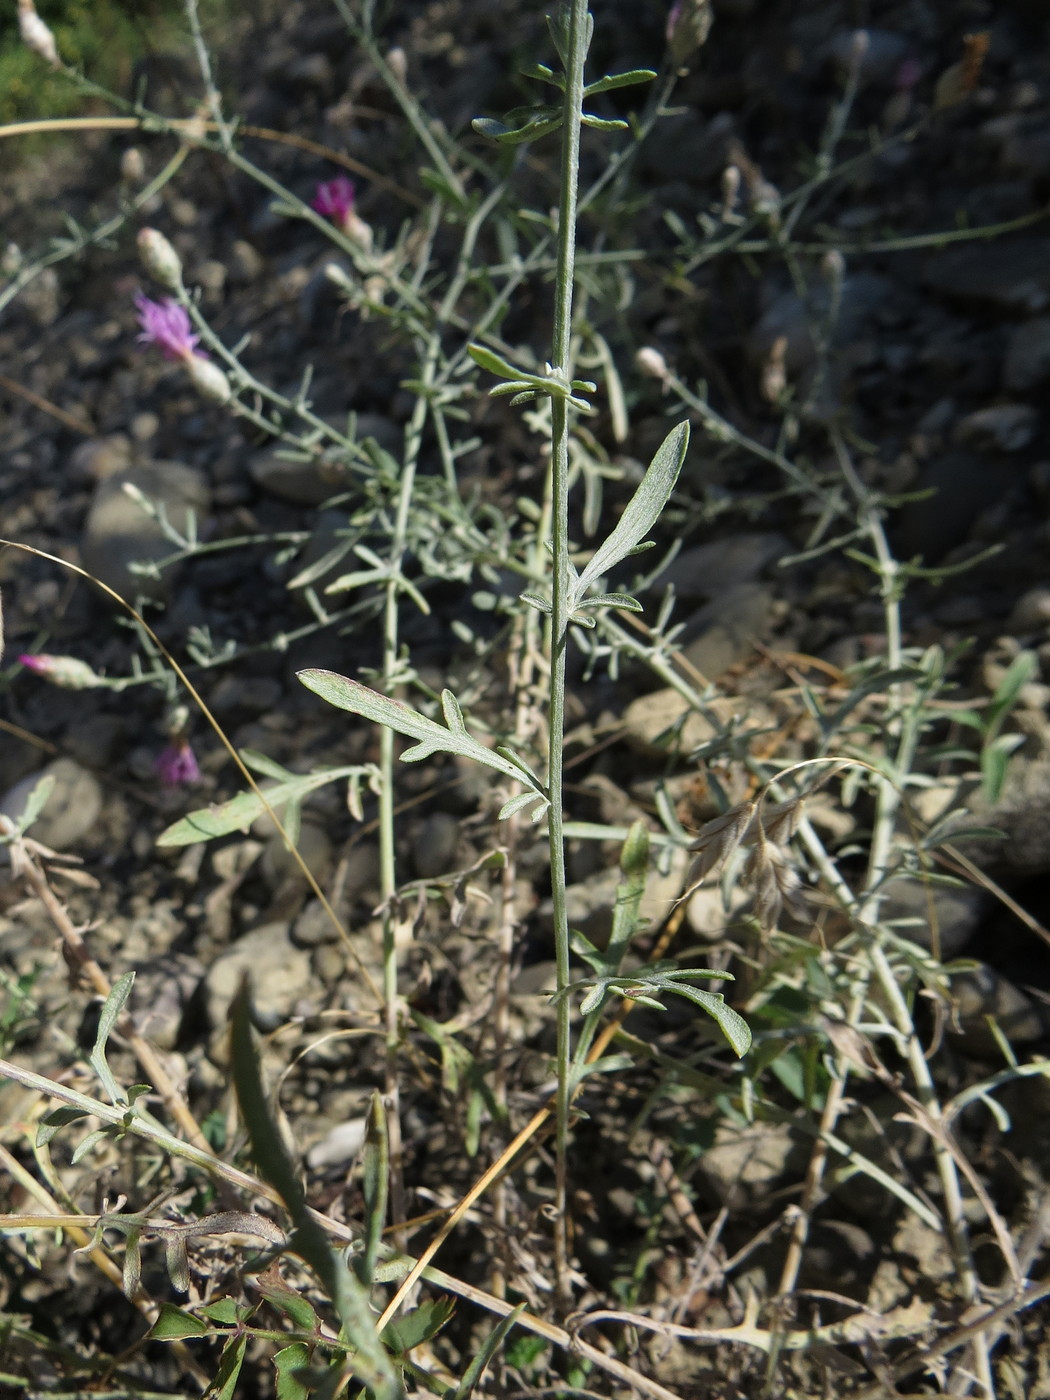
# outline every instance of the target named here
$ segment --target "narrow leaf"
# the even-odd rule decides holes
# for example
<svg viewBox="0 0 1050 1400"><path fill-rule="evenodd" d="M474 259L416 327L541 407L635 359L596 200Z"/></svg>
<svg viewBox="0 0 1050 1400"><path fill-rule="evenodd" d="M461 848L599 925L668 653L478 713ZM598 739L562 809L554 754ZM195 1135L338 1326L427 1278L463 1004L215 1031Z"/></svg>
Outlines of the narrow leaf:
<svg viewBox="0 0 1050 1400"><path fill-rule="evenodd" d="M633 596L621 593L606 593L608 594L594 595L584 599L577 605L581 610L605 607L613 607L633 612L639 612L643 610L641 603Z"/></svg>
<svg viewBox="0 0 1050 1400"><path fill-rule="evenodd" d="M127 1100L109 1068L106 1056L106 1045L129 997L136 974L131 970L114 983L101 1011L94 1046L90 1057L90 1062L104 1088L114 1105L124 1104Z"/></svg>
<svg viewBox="0 0 1050 1400"><path fill-rule="evenodd" d="M17 823L20 830L24 832L35 822L46 805L54 789L56 780L53 774L45 774L36 784L29 795L22 813Z"/></svg>
<svg viewBox="0 0 1050 1400"><path fill-rule="evenodd" d="M302 1185L274 1121L262 1083L250 1022L250 1006L247 985L243 984L232 1005L231 1052L234 1086L253 1154L260 1171L281 1196L295 1225L292 1246L314 1271L341 1319L343 1335L357 1348L356 1367L360 1378L375 1391L376 1400L398 1400L402 1390L392 1364L378 1336L368 1297L346 1265L341 1253L336 1252L308 1209Z"/></svg>
<svg viewBox="0 0 1050 1400"><path fill-rule="evenodd" d="M654 70L646 69L635 69L618 74L608 75L587 85L584 90L585 96L589 97L595 94L652 81L657 75Z"/></svg>
<svg viewBox="0 0 1050 1400"><path fill-rule="evenodd" d="M511 1329L515 1326L520 1315L525 1309L525 1304L521 1303L512 1312L502 1319L489 1335L471 1362L455 1390L446 1395L445 1400L469 1400L482 1377L485 1370L502 1346Z"/></svg>
<svg viewBox="0 0 1050 1400"><path fill-rule="evenodd" d="M468 352L472 360L482 369L503 379L520 379L525 372L485 346L475 343L468 346Z"/></svg>
<svg viewBox="0 0 1050 1400"><path fill-rule="evenodd" d="M382 1096L377 1089L373 1094L366 1122L366 1131L362 1157L362 1183L364 1203L364 1225L365 1235L361 1252L354 1256L353 1263L356 1275L364 1288L371 1288L386 1218L389 1177L389 1155L386 1114Z"/></svg>
<svg viewBox="0 0 1050 1400"><path fill-rule="evenodd" d="M628 129L629 124L621 119L603 119L587 113L581 113L581 123L590 128L603 131L616 131Z"/></svg>
<svg viewBox="0 0 1050 1400"><path fill-rule="evenodd" d="M574 609L582 601L588 588L628 555L648 534L669 500L684 461L689 441L689 425L685 421L672 430L658 449L644 477L613 531L598 548L580 575L573 601Z"/></svg>

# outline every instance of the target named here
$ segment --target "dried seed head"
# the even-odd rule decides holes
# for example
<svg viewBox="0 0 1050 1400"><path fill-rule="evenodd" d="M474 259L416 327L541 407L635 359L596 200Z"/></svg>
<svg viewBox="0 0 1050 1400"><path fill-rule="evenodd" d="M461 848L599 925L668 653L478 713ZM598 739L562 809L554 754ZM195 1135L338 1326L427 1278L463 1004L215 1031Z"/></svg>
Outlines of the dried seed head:
<svg viewBox="0 0 1050 1400"><path fill-rule="evenodd" d="M696 878L702 879L718 864L726 860L740 844L751 825L755 810L754 803L746 802L735 806L703 826L697 836L689 845L688 850L701 853L696 869Z"/></svg>
<svg viewBox="0 0 1050 1400"><path fill-rule="evenodd" d="M761 830L743 870L743 881L752 889L755 911L763 930L767 932L776 926L785 903L797 917L803 917L805 910L801 895L801 883L797 872L788 864L783 851L764 838Z"/></svg>
<svg viewBox="0 0 1050 1400"><path fill-rule="evenodd" d="M770 841L782 846L787 844L796 832L804 814L804 796L800 795L788 800L765 806L760 813L761 826L765 835Z"/></svg>

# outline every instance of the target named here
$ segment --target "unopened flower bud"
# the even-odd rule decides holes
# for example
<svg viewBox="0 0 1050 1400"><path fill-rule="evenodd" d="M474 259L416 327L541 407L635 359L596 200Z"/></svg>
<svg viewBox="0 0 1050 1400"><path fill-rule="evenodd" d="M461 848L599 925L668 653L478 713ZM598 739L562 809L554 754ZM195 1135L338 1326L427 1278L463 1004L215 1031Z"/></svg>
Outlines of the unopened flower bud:
<svg viewBox="0 0 1050 1400"><path fill-rule="evenodd" d="M197 391L206 399L219 404L228 403L232 392L230 384L224 372L211 361L197 355L191 355L185 361L187 374Z"/></svg>
<svg viewBox="0 0 1050 1400"><path fill-rule="evenodd" d="M834 287L839 287L844 279L846 266L844 257L839 249L830 249L821 260L821 269L824 277L829 284Z"/></svg>
<svg viewBox="0 0 1050 1400"><path fill-rule="evenodd" d="M654 348L646 346L639 349L635 355L635 365L641 373L662 383L666 383L669 373L666 362L662 354Z"/></svg>
<svg viewBox="0 0 1050 1400"><path fill-rule="evenodd" d="M729 164L724 169L721 180L723 200L722 218L726 219L734 213L741 182L741 173L739 167L734 164Z"/></svg>
<svg viewBox="0 0 1050 1400"><path fill-rule="evenodd" d="M677 68L683 66L706 42L713 20L712 0L677 0L668 14L666 34L671 60Z"/></svg>
<svg viewBox="0 0 1050 1400"><path fill-rule="evenodd" d="M137 242L140 258L147 272L157 281L170 290L177 291L182 288L182 264L177 252L167 238L158 230L147 227L138 231Z"/></svg>
<svg viewBox="0 0 1050 1400"><path fill-rule="evenodd" d="M850 70L855 74L859 71L862 63L867 55L870 45L870 36L867 30L859 29L853 32L850 44L849 57Z"/></svg>
<svg viewBox="0 0 1050 1400"><path fill-rule="evenodd" d="M399 84L404 88L407 80L407 57L404 49L398 46L391 49L386 56L386 62L391 72Z"/></svg>
<svg viewBox="0 0 1050 1400"><path fill-rule="evenodd" d="M365 254L371 253L373 245L373 233L370 225L351 208L343 217L341 221L341 227L344 234L362 249Z"/></svg>
<svg viewBox="0 0 1050 1400"><path fill-rule="evenodd" d="M47 654L20 655L19 661L27 669L41 676L53 684L62 688L77 690L95 687L101 683L101 678L85 663L73 657Z"/></svg>
<svg viewBox="0 0 1050 1400"><path fill-rule="evenodd" d="M145 177L145 162L139 147L131 146L124 151L120 163L120 170L122 178L130 184L141 184Z"/></svg>
<svg viewBox="0 0 1050 1400"><path fill-rule="evenodd" d="M54 68L61 67L53 33L36 12L34 0L18 0L18 20L21 39L29 49L43 58Z"/></svg>

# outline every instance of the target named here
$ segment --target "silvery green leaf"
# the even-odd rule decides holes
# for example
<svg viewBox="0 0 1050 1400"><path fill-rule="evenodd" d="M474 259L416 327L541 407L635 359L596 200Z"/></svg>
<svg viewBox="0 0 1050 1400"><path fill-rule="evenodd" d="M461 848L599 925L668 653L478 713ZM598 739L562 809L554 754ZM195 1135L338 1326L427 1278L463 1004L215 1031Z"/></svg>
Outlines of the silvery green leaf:
<svg viewBox="0 0 1050 1400"><path fill-rule="evenodd" d="M572 605L572 610L579 606L588 588L630 554L632 550L644 540L669 500L684 461L689 439L689 424L684 422L672 430L658 449L644 477L613 531L598 548L580 575Z"/></svg>
<svg viewBox="0 0 1050 1400"><path fill-rule="evenodd" d="M529 765L519 756L505 746L497 746L496 753L500 755L513 765L519 773L523 773L529 782L536 787L537 791L542 792L543 786L538 777Z"/></svg>
<svg viewBox="0 0 1050 1400"><path fill-rule="evenodd" d="M534 386L541 381L530 377L529 379L519 378L503 382L489 390L489 396L503 396L520 392L528 392L534 394L538 392Z"/></svg>
<svg viewBox="0 0 1050 1400"><path fill-rule="evenodd" d="M113 1136L114 1130L111 1126L106 1126L92 1131L78 1144L71 1156L71 1164L75 1165L94 1148L96 1144L102 1140Z"/></svg>
<svg viewBox="0 0 1050 1400"><path fill-rule="evenodd" d="M520 600L536 609L544 614L549 616L553 610L549 600L537 594L529 592L525 592L520 595Z"/></svg>
<svg viewBox="0 0 1050 1400"><path fill-rule="evenodd" d="M523 761L505 749L490 750L463 730L446 728L402 703L391 699L357 682L326 670L313 669L299 672L298 677L305 686L332 705L384 725L409 738L417 740L417 744L401 755L402 761L414 762L439 752L457 754L492 768L517 781L525 780L534 787L538 796L544 796L542 786ZM458 704L447 690L442 697L442 704Z"/></svg>
<svg viewBox="0 0 1050 1400"><path fill-rule="evenodd" d="M38 781L29 795L24 809L18 821L19 830L23 832L31 826L36 820L46 805L53 791L56 781L53 774L47 774Z"/></svg>
<svg viewBox="0 0 1050 1400"><path fill-rule="evenodd" d="M583 612L573 614L569 620L573 625L579 626L588 629L593 629L596 625L596 619Z"/></svg>
<svg viewBox="0 0 1050 1400"><path fill-rule="evenodd" d="M530 389L517 394L510 400L510 406L518 406L527 403L533 402L540 396L538 392Z"/></svg>
<svg viewBox="0 0 1050 1400"><path fill-rule="evenodd" d="M480 344L470 344L467 349L472 360L482 369L499 377L509 379L520 379L523 374L528 372L514 365L495 352Z"/></svg>
<svg viewBox="0 0 1050 1400"><path fill-rule="evenodd" d="M579 609L594 609L602 607L613 607L633 612L642 612L642 604L633 596L620 593L606 593L608 594L595 595L584 599L577 605Z"/></svg>
<svg viewBox="0 0 1050 1400"><path fill-rule="evenodd" d="M654 70L646 69L637 69L606 76L586 85L583 93L588 96L650 81L656 78L657 74Z"/></svg>
<svg viewBox="0 0 1050 1400"><path fill-rule="evenodd" d="M136 974L130 970L114 983L101 1011L95 1042L89 1061L114 1105L126 1103L126 1098L111 1072L106 1059L106 1045L129 997Z"/></svg>
<svg viewBox="0 0 1050 1400"><path fill-rule="evenodd" d="M628 123L621 119L602 119L587 113L581 113L581 124L591 128L604 131L614 131L628 129Z"/></svg>
<svg viewBox="0 0 1050 1400"><path fill-rule="evenodd" d="M522 810L532 803L537 801L537 795L533 790L510 798L501 808L498 814L498 820L503 820Z"/></svg>
<svg viewBox="0 0 1050 1400"><path fill-rule="evenodd" d="M546 64L536 63L521 70L522 76L549 83L564 91L564 79L561 75L555 74Z"/></svg>
<svg viewBox="0 0 1050 1400"><path fill-rule="evenodd" d="M585 1016L589 1014L600 1006L608 989L604 982L599 982L589 991L580 1004L580 1014Z"/></svg>

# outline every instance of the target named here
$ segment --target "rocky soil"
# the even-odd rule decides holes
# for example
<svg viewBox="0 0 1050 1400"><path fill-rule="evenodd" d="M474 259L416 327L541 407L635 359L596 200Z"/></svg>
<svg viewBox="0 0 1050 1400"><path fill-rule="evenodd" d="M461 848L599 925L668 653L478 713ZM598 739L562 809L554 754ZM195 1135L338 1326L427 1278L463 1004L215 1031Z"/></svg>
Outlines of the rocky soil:
<svg viewBox="0 0 1050 1400"><path fill-rule="evenodd" d="M634 163L619 247L646 253L629 262L619 305L594 297L588 312L615 356L631 412L623 441L605 410L592 428L622 478L647 459L669 425L660 385L634 368L634 351L650 344L738 430L767 449L807 453L818 475L834 469L824 429L841 424L865 483L897 500L889 525L897 555L947 572L910 581L904 607L905 645L943 648L957 684L949 710L987 706L1020 651L1033 661L1006 727L1018 741L1003 794L991 804L946 751L969 737L948 715L915 803L926 822L955 805L1004 834L960 844L985 877L927 891L902 881L888 897L909 938L970 965L952 980L938 1072L953 1091L1004 1066L991 1014L1023 1062L1050 1049L1050 466L1045 408L1050 367L1050 26L1038 0L942 4L717 0L712 38ZM157 778L167 705L154 687L60 691L17 664L21 652L73 654L108 676L128 676L141 649L110 600L54 563L10 548L0 554L6 642L0 691L0 812L17 817L43 772L56 781L32 837L81 861L82 883L58 886L110 975L136 970L133 1010L216 1143L231 1126L226 1028L230 1000L248 969L267 1059L313 1201L353 1219L365 1104L383 1072L367 983L267 823L209 845L159 849L156 837L185 812L231 797L243 784L203 719L191 720L200 782L169 790ZM374 733L321 704L293 678L304 664L355 674L378 660L375 618L319 627L293 576L325 555L354 502L326 467L280 459L259 433L199 400L178 368L137 348L135 220L108 243L46 269L5 310L0 326L0 512L3 536L80 565L122 596L146 595L151 623L189 672L232 741L297 771L375 760ZM656 829L657 778L697 823L713 811L688 756L728 722L783 745L784 763L811 750L803 683L831 688L884 645L882 610L864 566L840 551L781 565L808 550L817 511L766 462L706 435L694 413L694 443L669 528L682 546L659 583L674 582L684 658L719 694L667 744L687 707L640 666L573 684L570 819L623 827L641 815ZM779 1122L712 1117L681 1084L658 1093L656 1069L614 1076L576 1132L582 1161L576 1248L587 1305L618 1296L663 1319L700 1327L737 1321L747 1288L775 1292L784 1245L775 1223L798 1193L809 1150L794 1099ZM313 411L330 420L358 414L358 431L397 455L413 401L403 382L414 366L382 322L345 311L323 271L333 254L318 230L274 211L272 195L215 158L196 154L146 212L177 248L212 326L261 379L290 394L311 363ZM219 55L219 77L244 123L303 136L354 157L383 178L358 180L360 212L388 243L424 203L417 146L325 0L303 0L244 23ZM419 102L475 150L468 120L524 100L510 73L550 56L536 6L401 4L385 35L402 49ZM952 1265L943 1239L857 1176L833 1177L802 1282L887 1314L919 1301L946 1319ZM0 1050L11 1060L84 1085L99 1006L69 979L50 919L8 867L0 871ZM463 1032L482 1062L498 966L496 885L479 878L455 927L446 893L405 918L405 986L413 1011ZM70 216L92 228L135 189L131 134L93 131L56 146L53 163L8 161L0 199L3 239L32 259ZM500 841L487 782L452 764L401 769L401 871L412 887L473 866ZM34 1254L9 1241L0 1277L3 1308L46 1332L118 1350L142 1329L109 1285L46 1240ZM509 1089L515 1126L534 1110L549 1074L550 914L543 842L530 834L520 857ZM837 176L818 186L791 232L796 250L700 256L703 217L723 207L728 163L782 204L809 178L861 25L868 34ZM349 929L360 965L379 980L378 850L372 799L357 820L334 785L306 805L299 849ZM463 1150L467 1093L424 1041L403 1090L410 1214L451 1203L480 1170ZM1018 1236L1047 1201L1046 1079L1033 1075L1003 1095L1012 1125L966 1122L966 1146L981 1182ZM543 487L535 442L479 392L469 409L481 445L463 463L462 489L500 511ZM638 1366L681 1396L762 1395L762 1363L669 1340L643 1350ZM473 583L433 588L430 620L405 619L405 636L428 685L470 672L452 623L477 623ZM598 5L595 70L664 63L664 12L618 2ZM511 1188L513 1286L543 1310L545 1168L537 1162ZM762 956L708 889L691 898L681 942L748 982ZM616 892L615 844L579 841L570 850L572 925L599 939ZM997 1352L1002 1395L1050 1395L1045 1308L1028 1311ZM877 1082L848 1128L866 1151L879 1123L900 1171L933 1192L925 1145ZM76 1169L56 1142L54 1155L81 1210L136 1187L125 1151L109 1146ZM248 139L250 156L307 201L334 167L309 149ZM685 1007L629 1024L664 1050L724 1067ZM192 108L196 80L189 56L149 56L147 102L175 116ZM127 495L129 483L206 544L245 540L144 575L130 566L172 555L164 530ZM812 819L852 879L868 815L827 797ZM447 1250L444 1266L487 1286L495 1227L485 1215ZM541 351L550 332L539 278L510 309L503 336ZM2 1142L27 1164L24 1090L3 1083ZM687 876L684 856L652 878L642 913L658 924ZM537 145L520 171L525 199L551 203L553 148ZM31 1350L1 1364L42 1392L61 1374ZM471 1345L471 1322L456 1319L441 1355L452 1368ZM149 176L171 155L170 140L134 137ZM848 1385L872 1382L882 1356L853 1352ZM722 1275L706 1273L692 1222L716 1242ZM501 1393L538 1394L546 1379L538 1362ZM794 1373L795 1394L820 1394L820 1360ZM844 256L835 319L825 246ZM183 1393L163 1351L152 1383ZM200 667L193 656L230 644L236 659ZM0 1178L4 1210L27 1209L19 1188ZM934 1393L936 1378L915 1372L908 1393ZM610 480L604 502L614 512L628 487ZM441 471L436 443L426 442L424 473Z"/></svg>

